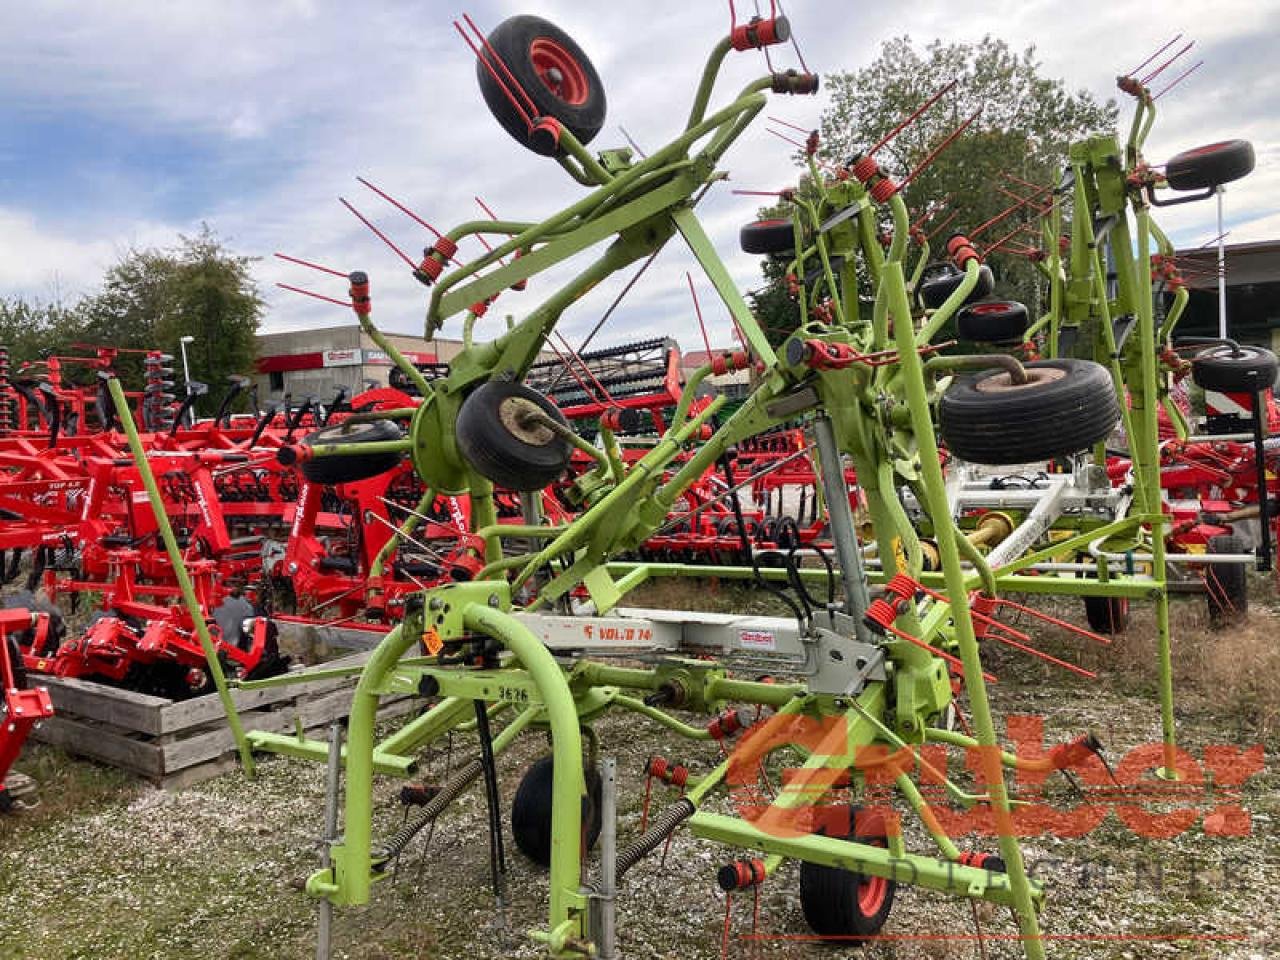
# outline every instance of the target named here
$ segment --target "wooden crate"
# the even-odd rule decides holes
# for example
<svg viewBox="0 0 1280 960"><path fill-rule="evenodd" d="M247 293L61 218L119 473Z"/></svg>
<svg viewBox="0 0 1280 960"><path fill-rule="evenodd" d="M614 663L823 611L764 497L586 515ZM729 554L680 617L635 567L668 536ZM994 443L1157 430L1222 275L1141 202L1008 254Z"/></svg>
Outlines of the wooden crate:
<svg viewBox="0 0 1280 960"><path fill-rule="evenodd" d="M33 738L73 753L139 774L166 788L179 788L237 768L238 753L217 693L178 702L83 680L36 677L32 680L49 689L56 713L34 729ZM356 676L254 690L233 690L232 695L245 730L296 731L299 720L304 731L320 732L335 720L348 716ZM414 709L417 699L405 697L383 699L380 716L400 716ZM367 651L324 663L324 668L357 665L368 659Z"/></svg>

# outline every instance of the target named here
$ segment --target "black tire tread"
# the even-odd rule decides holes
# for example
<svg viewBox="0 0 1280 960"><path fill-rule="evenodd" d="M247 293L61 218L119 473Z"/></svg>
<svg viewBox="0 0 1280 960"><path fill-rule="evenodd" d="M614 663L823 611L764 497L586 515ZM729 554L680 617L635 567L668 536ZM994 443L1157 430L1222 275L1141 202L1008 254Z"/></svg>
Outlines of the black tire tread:
<svg viewBox="0 0 1280 960"><path fill-rule="evenodd" d="M1002 373L998 369L959 379L944 393L939 402L940 432L952 454L963 460L978 464L1005 465L1044 461L1083 450L1108 436L1120 419L1120 411L1110 374L1102 365L1086 360L1068 358L1032 362L1025 368L1056 367L1068 370L1065 378L1025 391L992 394L979 392L976 385L985 378Z"/></svg>

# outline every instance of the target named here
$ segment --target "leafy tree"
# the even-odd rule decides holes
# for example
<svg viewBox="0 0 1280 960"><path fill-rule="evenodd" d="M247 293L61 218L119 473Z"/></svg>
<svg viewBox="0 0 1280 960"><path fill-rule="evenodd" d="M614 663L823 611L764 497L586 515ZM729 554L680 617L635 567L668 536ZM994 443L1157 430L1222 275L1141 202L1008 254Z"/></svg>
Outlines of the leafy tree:
<svg viewBox="0 0 1280 960"><path fill-rule="evenodd" d="M820 157L839 165L876 143L953 78L956 86L875 155L884 169L899 180L916 167L950 133L980 108L979 118L909 183L902 194L916 218L932 203L946 203L932 225L955 213L955 217L931 244L935 259L946 236L956 230L972 231L1015 202L1002 189L1024 197L1033 192L1005 175L1046 188L1057 182L1065 163L1070 142L1114 127L1118 112L1113 99L1101 104L1087 91L1070 92L1060 80L1043 77L1032 46L1017 54L1004 41L987 37L977 44L945 44L936 40L921 50L906 36L885 41L876 60L858 70L825 76L831 104L822 116ZM1003 296L1023 300L1036 310L1037 274L1023 258L995 252L989 260ZM975 237L980 249L1000 239L1019 223L1036 224L1031 212L1021 211ZM772 296L766 308L773 309L777 299ZM1017 243L1033 240L1025 233Z"/></svg>
<svg viewBox="0 0 1280 960"><path fill-rule="evenodd" d="M233 254L205 224L195 237L180 236L176 249L131 251L107 271L101 291L81 303L82 339L91 343L111 344L136 350L156 348L180 358L180 338L188 334L196 339L187 348L191 379L208 383L212 394L200 406L201 412L210 413L230 374L250 372L256 353L255 332L264 306L250 272L251 258ZM133 376L142 368L137 355L123 355L119 365L123 376ZM175 370L181 375L180 360L175 360Z"/></svg>
<svg viewBox="0 0 1280 960"><path fill-rule="evenodd" d="M58 304L34 303L16 299L0 299L0 344L9 350L12 368L16 370L23 361L37 361L50 354L65 353L80 337L80 318L76 310Z"/></svg>

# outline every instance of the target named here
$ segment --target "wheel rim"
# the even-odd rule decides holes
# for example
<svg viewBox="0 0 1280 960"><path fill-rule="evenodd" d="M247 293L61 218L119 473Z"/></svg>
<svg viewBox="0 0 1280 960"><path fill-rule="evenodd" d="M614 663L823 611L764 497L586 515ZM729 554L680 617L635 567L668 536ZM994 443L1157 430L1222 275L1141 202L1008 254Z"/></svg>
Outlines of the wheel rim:
<svg viewBox="0 0 1280 960"><path fill-rule="evenodd" d="M976 389L982 393L1002 393L1034 389L1042 385L1061 380L1067 376L1067 371L1056 367L1026 368L1027 381L1021 384L1013 382L1009 373L1004 371L982 379L976 383Z"/></svg>
<svg viewBox="0 0 1280 960"><path fill-rule="evenodd" d="M586 102L590 89L586 74L578 60L558 42L546 37L539 37L532 41L529 51L530 64L545 87L558 98L570 105L577 106Z"/></svg>
<svg viewBox="0 0 1280 960"><path fill-rule="evenodd" d="M888 889L888 882L886 878L875 876L864 876L858 888L857 899L859 910L866 917L871 917L876 915L883 905Z"/></svg>
<svg viewBox="0 0 1280 960"><path fill-rule="evenodd" d="M536 421L533 416L544 413L537 405L523 397L513 396L505 399L499 407L498 413L499 419L509 434L530 447L546 447L555 437L553 431L544 424Z"/></svg>

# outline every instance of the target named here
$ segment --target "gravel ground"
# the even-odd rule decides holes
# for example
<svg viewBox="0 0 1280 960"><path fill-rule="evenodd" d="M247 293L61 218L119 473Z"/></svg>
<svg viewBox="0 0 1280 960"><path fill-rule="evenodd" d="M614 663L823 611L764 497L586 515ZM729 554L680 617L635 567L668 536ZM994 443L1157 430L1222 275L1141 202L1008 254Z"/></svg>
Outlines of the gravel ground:
<svg viewBox="0 0 1280 960"><path fill-rule="evenodd" d="M315 868L322 817L322 766L267 757L254 781L234 773L176 793L165 793L125 776L36 746L18 764L43 783L42 807L0 821L0 958L302 958L314 956L315 905L293 885ZM1280 938L1280 845L1276 841L1280 786L1271 741L1264 770L1244 783L1242 803L1253 817L1249 836L1207 836L1199 823L1171 840L1143 840L1111 814L1101 826L1080 839L1031 838L1023 844L1028 863L1050 892L1042 919L1052 958L1260 958L1280 956L1273 942ZM394 878L379 885L369 906L336 911L335 958L431 957L443 960L540 956L524 931L545 925L546 876L517 853L510 838L506 910L499 914L489 891L483 791L473 786L440 821L428 849L420 837L408 851ZM916 888L901 888L885 931L896 939L859 948L820 945L794 938L807 933L799 907L797 869L792 863L770 879L761 892L759 939L750 939L752 898L735 897L729 957L1003 958L1021 956L1007 912L982 904L976 912L984 942L975 941L975 912L969 904ZM620 955L630 958L712 958L720 956L725 903L713 879L727 852L680 831L665 861L657 853L626 875L619 903ZM1159 739L1158 706L1144 691L1119 692L1107 681L1088 683L996 654L993 668L1003 681L991 689L998 715L1041 714L1050 744L1093 729L1114 762L1131 748ZM698 774L716 761L715 747L684 742L620 714L598 722L604 754L617 757L620 774L620 835L623 842L637 831L643 794L642 765L652 751L688 762ZM1180 699L1181 745L1199 760L1208 746L1257 742L1210 692ZM505 809L509 807L521 770L547 750L542 736L529 733L498 761ZM395 782L377 784L378 836L399 824ZM1080 801L1069 784L1054 777L1051 800L1064 808ZM440 773L446 763L442 749L427 758L425 768ZM452 760L470 755L474 744L459 736ZM971 838L960 846L994 850L994 841ZM1201 795L1185 802L1207 811L1213 804ZM964 777L956 757L951 773Z"/></svg>

